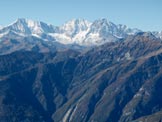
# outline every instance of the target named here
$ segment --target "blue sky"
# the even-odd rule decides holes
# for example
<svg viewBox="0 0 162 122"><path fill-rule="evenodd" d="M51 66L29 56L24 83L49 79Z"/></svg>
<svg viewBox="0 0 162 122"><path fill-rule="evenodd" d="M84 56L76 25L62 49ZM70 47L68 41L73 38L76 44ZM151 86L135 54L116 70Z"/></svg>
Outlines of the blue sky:
<svg viewBox="0 0 162 122"><path fill-rule="evenodd" d="M47 23L55 25L61 25L67 21L76 18L86 19L90 21L94 21L94 20L102 18L106 18L110 21L114 22L116 24L124 24L130 27L135 28L135 27L146 31L162 31L162 0L0 0L0 25L4 26L9 24L16 20L18 18L24 18L47 22Z"/></svg>

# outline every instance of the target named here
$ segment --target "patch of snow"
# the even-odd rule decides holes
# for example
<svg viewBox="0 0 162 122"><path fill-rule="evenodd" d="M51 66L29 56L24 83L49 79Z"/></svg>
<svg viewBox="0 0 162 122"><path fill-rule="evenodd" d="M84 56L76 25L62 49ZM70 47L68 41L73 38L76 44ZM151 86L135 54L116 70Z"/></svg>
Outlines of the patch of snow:
<svg viewBox="0 0 162 122"><path fill-rule="evenodd" d="M116 38L120 39L124 38L123 37L115 35L114 35Z"/></svg>
<svg viewBox="0 0 162 122"><path fill-rule="evenodd" d="M103 43L103 39L100 37L99 33L90 33L85 40L82 41L82 44L85 45L95 45L102 44Z"/></svg>
<svg viewBox="0 0 162 122"><path fill-rule="evenodd" d="M117 91L121 88L117 87L114 92L119 92Z"/></svg>
<svg viewBox="0 0 162 122"><path fill-rule="evenodd" d="M36 24L37 26L37 22L36 22L32 20L27 20L28 27L32 27L33 28Z"/></svg>
<svg viewBox="0 0 162 122"><path fill-rule="evenodd" d="M82 41L85 40L87 34L89 30L89 29L85 31L81 31L73 37L73 42L75 41L79 43L80 43L84 42Z"/></svg>
<svg viewBox="0 0 162 122"><path fill-rule="evenodd" d="M69 122L71 122L73 118L78 107L78 105L76 105L70 117Z"/></svg>
<svg viewBox="0 0 162 122"><path fill-rule="evenodd" d="M64 117L63 118L63 122L68 122L68 119L72 110L72 108L70 108L66 113Z"/></svg>
<svg viewBox="0 0 162 122"><path fill-rule="evenodd" d="M145 95L148 96L150 96L150 93L147 91L145 91Z"/></svg>
<svg viewBox="0 0 162 122"><path fill-rule="evenodd" d="M10 31L6 31L6 32L0 34L0 38L4 37L5 36L8 34L10 34ZM25 35L23 33L13 32L14 34L24 37Z"/></svg>
<svg viewBox="0 0 162 122"><path fill-rule="evenodd" d="M129 35L134 35L133 31L132 33L126 33Z"/></svg>
<svg viewBox="0 0 162 122"><path fill-rule="evenodd" d="M41 39L41 37L37 34L33 34L31 35Z"/></svg>
<svg viewBox="0 0 162 122"><path fill-rule="evenodd" d="M128 112L124 113L125 116L127 116L131 114L131 112Z"/></svg>
<svg viewBox="0 0 162 122"><path fill-rule="evenodd" d="M4 32L6 33L1 33L0 35L0 39L1 38L7 34L9 32Z"/></svg>
<svg viewBox="0 0 162 122"><path fill-rule="evenodd" d="M120 60L120 56L118 59L117 57L117 62L121 61Z"/></svg>
<svg viewBox="0 0 162 122"><path fill-rule="evenodd" d="M133 98L141 97L142 95L140 93L136 93L138 94L135 94Z"/></svg>
<svg viewBox="0 0 162 122"><path fill-rule="evenodd" d="M144 91L144 88L142 87L138 90L140 91Z"/></svg>
<svg viewBox="0 0 162 122"><path fill-rule="evenodd" d="M132 114L136 112L136 110L132 108L132 110L131 111L125 110L123 113L124 116L130 116L128 115Z"/></svg>
<svg viewBox="0 0 162 122"><path fill-rule="evenodd" d="M70 44L74 43L71 37L67 36L68 35L55 33L53 34L48 34L51 36L55 38L56 40L57 41L63 44Z"/></svg>
<svg viewBox="0 0 162 122"><path fill-rule="evenodd" d="M125 55L125 57L127 60L131 60L132 59L130 53L128 51Z"/></svg>

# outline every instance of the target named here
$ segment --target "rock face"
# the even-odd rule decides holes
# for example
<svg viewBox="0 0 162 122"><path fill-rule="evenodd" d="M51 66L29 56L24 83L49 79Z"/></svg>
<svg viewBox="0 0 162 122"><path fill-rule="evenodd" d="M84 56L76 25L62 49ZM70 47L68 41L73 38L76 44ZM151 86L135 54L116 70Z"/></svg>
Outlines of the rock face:
<svg viewBox="0 0 162 122"><path fill-rule="evenodd" d="M162 121L162 100L161 96L162 90L162 42L150 33L140 33L134 36L129 36L125 39L115 42L107 43L83 53L72 50L56 51L43 53L34 51L19 51L6 55L0 55L0 120L6 122L10 121L17 122L17 121L24 122L28 121L33 122L37 121L42 122L123 122L140 122L138 121L146 122L153 121L158 122Z"/></svg>

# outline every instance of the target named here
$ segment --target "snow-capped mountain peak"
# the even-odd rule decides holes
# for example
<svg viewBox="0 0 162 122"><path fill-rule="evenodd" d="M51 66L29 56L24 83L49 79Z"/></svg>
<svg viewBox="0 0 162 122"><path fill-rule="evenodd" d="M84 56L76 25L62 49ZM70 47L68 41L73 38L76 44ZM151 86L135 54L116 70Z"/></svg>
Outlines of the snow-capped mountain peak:
<svg viewBox="0 0 162 122"><path fill-rule="evenodd" d="M73 37L77 34L82 31L86 31L90 26L92 23L86 20L82 19L74 19L70 21L69 21L62 26L60 28L61 32L67 33L66 34L66 35L70 36L74 36Z"/></svg>
<svg viewBox="0 0 162 122"><path fill-rule="evenodd" d="M49 32L53 33L55 29L54 29L55 27L51 25L49 25L45 23L37 21L30 20L22 18L17 19L14 23L13 23L3 28L2 30L5 31L11 30L17 32L17 33L21 33L25 35L35 34L39 34L37 35L44 33L51 33Z"/></svg>
<svg viewBox="0 0 162 122"><path fill-rule="evenodd" d="M20 20L20 18L18 19L13 23L11 24L6 27L4 27L4 30L8 31L11 30L19 33L30 34L31 34L30 30L27 25L26 19L21 18Z"/></svg>
<svg viewBox="0 0 162 122"><path fill-rule="evenodd" d="M102 31L104 31L112 33L111 31L113 31L111 30L117 27L111 22L106 19L101 19L94 21L91 27L91 32L96 33L100 32L99 33Z"/></svg>

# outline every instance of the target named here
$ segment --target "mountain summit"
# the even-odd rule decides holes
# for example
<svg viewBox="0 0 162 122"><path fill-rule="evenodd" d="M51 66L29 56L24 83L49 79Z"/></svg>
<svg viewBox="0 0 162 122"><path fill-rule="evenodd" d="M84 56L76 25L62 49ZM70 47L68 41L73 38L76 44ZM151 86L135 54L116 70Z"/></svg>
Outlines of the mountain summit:
<svg viewBox="0 0 162 122"><path fill-rule="evenodd" d="M54 27L51 25L49 25L43 22L33 21L34 20L29 20L22 18L17 19L14 23L13 23L1 29L1 33L5 31L9 31L13 30L12 31L26 35L33 34L37 34L39 35L41 33L53 33L54 31Z"/></svg>

